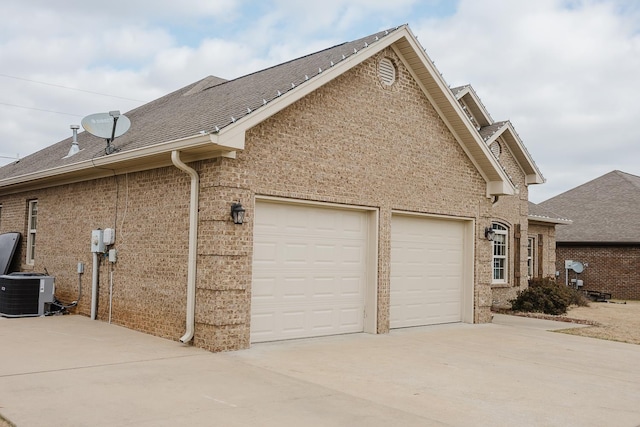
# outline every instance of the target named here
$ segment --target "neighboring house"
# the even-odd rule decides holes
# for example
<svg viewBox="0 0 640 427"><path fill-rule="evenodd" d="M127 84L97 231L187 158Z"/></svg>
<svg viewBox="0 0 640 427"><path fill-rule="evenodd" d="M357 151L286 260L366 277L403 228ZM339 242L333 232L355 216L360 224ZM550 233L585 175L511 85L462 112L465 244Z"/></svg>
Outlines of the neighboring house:
<svg viewBox="0 0 640 427"><path fill-rule="evenodd" d="M537 275L549 275L555 222L529 221L528 186L545 182L510 122L494 122L469 85L451 91L408 27L403 25L229 81L211 76L127 113L132 129L114 142L117 152L105 155L106 142L83 131L78 137L81 151L67 158L71 137L0 169L1 232L20 231L25 236L20 253L22 271L47 271L56 278L56 296L65 302L78 297L78 262L85 264L82 296L76 311L144 332L197 345L213 351L241 349L255 342L356 332L385 333L394 328L452 322L490 322L492 304L502 304L527 285L528 265L533 262L527 251L529 237L545 236ZM100 282L92 305L92 230L115 228L116 263L96 255ZM239 201L246 211L243 225L231 221L231 207Z"/></svg>
<svg viewBox="0 0 640 427"><path fill-rule="evenodd" d="M557 232L557 266L562 284L566 281L565 260L579 261L586 266L581 274L569 271L569 279L583 279L584 289L608 293L614 298L640 300L640 210L640 177L615 170L539 204L571 219L574 223L559 228Z"/></svg>

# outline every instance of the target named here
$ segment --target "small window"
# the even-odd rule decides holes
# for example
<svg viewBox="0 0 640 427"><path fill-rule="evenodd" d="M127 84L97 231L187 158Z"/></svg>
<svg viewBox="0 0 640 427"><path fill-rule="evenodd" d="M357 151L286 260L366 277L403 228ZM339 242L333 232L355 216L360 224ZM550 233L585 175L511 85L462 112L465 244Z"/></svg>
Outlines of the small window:
<svg viewBox="0 0 640 427"><path fill-rule="evenodd" d="M527 247L527 270L528 278L534 277L535 271L536 256L535 251L536 246L534 237L529 237Z"/></svg>
<svg viewBox="0 0 640 427"><path fill-rule="evenodd" d="M383 58L379 63L378 69L381 82L385 85L390 86L396 81L396 69L394 64L392 60L388 58Z"/></svg>
<svg viewBox="0 0 640 427"><path fill-rule="evenodd" d="M37 218L38 213L37 200L31 200L28 204L28 221L27 244L27 254L26 263L32 265L34 264L35 257Z"/></svg>
<svg viewBox="0 0 640 427"><path fill-rule="evenodd" d="M505 226L493 222L492 227L495 233L492 243L493 255L492 259L493 265L493 273L492 284L503 284L507 283L508 271L508 230Z"/></svg>

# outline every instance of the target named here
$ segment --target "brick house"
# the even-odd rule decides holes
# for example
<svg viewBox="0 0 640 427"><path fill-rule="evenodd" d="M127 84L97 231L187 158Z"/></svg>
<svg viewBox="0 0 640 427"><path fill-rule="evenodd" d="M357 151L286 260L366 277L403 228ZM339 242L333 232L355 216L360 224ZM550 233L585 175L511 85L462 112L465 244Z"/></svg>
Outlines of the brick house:
<svg viewBox="0 0 640 427"><path fill-rule="evenodd" d="M610 293L613 298L640 300L640 215L637 210L640 205L640 177L615 170L541 203L541 207L549 209L571 219L573 224L558 228L556 245L557 259L556 268L560 273L560 280L564 283L566 279L565 260L578 261L588 266L579 275L569 270L569 279L579 279L584 281L584 289Z"/></svg>
<svg viewBox="0 0 640 427"><path fill-rule="evenodd" d="M78 295L78 262L97 270L98 282L83 280L84 291L75 311L130 328L216 351L246 348L255 342L355 332L385 333L394 328L452 322L483 323L491 320L490 306L506 301L527 284L527 271L534 255L527 249L531 238L545 237L536 274L552 274L554 222L529 223L528 185L545 182L510 122L494 122L471 87L449 88L408 27L403 25L229 81L211 76L126 113L132 128L112 143L117 151L106 155L104 140L83 132L78 135L79 152L68 157L71 137L0 169L0 232L19 231L25 236L19 255L20 271L47 271L56 278L56 297L71 302ZM94 264L90 250L92 229L115 229L115 263L101 253ZM242 225L231 221L232 205L240 202L246 212Z"/></svg>

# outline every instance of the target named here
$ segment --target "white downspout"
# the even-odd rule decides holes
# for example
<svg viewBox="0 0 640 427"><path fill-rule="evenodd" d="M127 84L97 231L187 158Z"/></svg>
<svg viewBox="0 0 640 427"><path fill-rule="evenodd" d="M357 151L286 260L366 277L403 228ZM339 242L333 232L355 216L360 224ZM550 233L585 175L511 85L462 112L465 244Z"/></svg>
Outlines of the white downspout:
<svg viewBox="0 0 640 427"><path fill-rule="evenodd" d="M180 151L174 150L171 155L172 162L178 168L187 173L191 176L190 220L189 235L188 269L187 284L187 300L186 323L186 333L180 338L180 342L185 343L189 342L194 336L195 316L196 271L198 211L199 189L199 176L196 171L182 162L180 158Z"/></svg>
<svg viewBox="0 0 640 427"><path fill-rule="evenodd" d="M91 307L91 312L90 316L91 320L96 320L98 294L97 290L98 286L99 268L99 257L97 252L93 252L93 261L92 284Z"/></svg>

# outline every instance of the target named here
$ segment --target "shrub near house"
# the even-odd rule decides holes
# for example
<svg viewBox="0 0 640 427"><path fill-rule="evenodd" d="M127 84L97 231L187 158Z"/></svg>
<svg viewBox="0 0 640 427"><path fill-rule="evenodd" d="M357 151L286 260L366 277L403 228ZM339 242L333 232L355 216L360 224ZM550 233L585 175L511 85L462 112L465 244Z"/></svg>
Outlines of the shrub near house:
<svg viewBox="0 0 640 427"><path fill-rule="evenodd" d="M557 282L552 278L547 277L545 278L538 278L530 280L528 288L518 293L517 298L511 300L512 306L512 310L526 312L535 312L553 315L561 315L566 313L569 305L577 305L581 306L588 305L588 301L582 293Z"/></svg>

